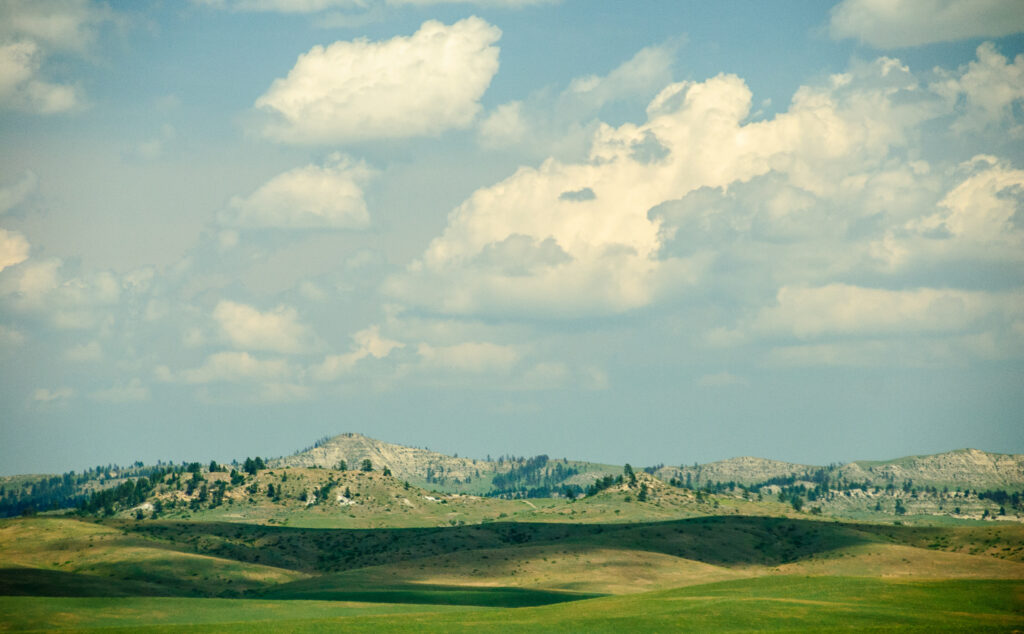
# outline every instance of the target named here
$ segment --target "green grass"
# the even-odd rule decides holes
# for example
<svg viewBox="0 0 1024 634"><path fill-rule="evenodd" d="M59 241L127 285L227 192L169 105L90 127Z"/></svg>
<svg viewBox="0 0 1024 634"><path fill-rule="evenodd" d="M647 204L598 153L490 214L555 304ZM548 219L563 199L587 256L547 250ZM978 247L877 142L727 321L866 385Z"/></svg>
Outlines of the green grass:
<svg viewBox="0 0 1024 634"><path fill-rule="evenodd" d="M303 632L335 631L358 632L468 632L509 631L514 632L743 631L1005 631L1024 628L1024 584L1018 581L957 581L901 582L876 579L835 577L777 577L739 580L636 595L609 597L537 607L484 609L384 604L374 605L312 601L223 600L211 599L70 599L0 598L0 619L13 629L41 628L129 628L134 631Z"/></svg>
<svg viewBox="0 0 1024 634"><path fill-rule="evenodd" d="M0 630L58 630L128 628L133 630L164 627L171 631L190 626L207 631L218 631L228 627L248 631L276 631L280 621L310 622L356 616L421 614L456 609L466 614L473 609L462 606L385 604L375 603L364 604L334 601L289 601L163 597L155 598L75 598L53 597L0 597Z"/></svg>

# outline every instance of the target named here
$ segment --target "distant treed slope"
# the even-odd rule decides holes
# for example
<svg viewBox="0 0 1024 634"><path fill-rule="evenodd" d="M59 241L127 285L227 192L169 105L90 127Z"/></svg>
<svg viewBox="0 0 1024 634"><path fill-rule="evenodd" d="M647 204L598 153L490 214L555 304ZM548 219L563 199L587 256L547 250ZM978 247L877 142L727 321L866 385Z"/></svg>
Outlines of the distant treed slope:
<svg viewBox="0 0 1024 634"><path fill-rule="evenodd" d="M737 484L750 485L758 484L776 478L782 478L810 473L820 468L812 466L752 457L739 457L710 463L676 467L662 467L655 472L656 477L665 481L675 478L691 488L698 488L709 483L726 482L733 482Z"/></svg>

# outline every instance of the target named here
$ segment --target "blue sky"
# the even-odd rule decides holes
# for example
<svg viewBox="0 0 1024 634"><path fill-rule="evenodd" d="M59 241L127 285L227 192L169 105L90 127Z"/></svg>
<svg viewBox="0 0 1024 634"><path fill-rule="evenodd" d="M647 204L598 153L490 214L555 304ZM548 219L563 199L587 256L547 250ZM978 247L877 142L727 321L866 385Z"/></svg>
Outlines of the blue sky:
<svg viewBox="0 0 1024 634"><path fill-rule="evenodd" d="M814 464L971 448L1024 453L1024 6L993 0L691 3L515 0L199 0L177 3L5 0L0 15L0 473L56 472L112 462L230 458L287 453L323 436L349 431L460 455L541 454L615 462L680 464L748 454Z"/></svg>

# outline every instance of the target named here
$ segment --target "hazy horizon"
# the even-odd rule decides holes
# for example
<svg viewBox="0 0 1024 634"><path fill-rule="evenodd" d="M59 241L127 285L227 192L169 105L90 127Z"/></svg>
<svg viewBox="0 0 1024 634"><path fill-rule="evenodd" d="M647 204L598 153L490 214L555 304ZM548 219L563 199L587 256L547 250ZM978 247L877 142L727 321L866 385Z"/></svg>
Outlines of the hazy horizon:
<svg viewBox="0 0 1024 634"><path fill-rule="evenodd" d="M0 474L61 472L103 465L287 455L324 437L353 431L379 440L472 457L540 454L617 464L688 464L744 456L820 465L971 449L1024 454L1024 4L1006 1L710 3L592 0L201 0L162 4L84 0L16 0L0 5Z"/></svg>

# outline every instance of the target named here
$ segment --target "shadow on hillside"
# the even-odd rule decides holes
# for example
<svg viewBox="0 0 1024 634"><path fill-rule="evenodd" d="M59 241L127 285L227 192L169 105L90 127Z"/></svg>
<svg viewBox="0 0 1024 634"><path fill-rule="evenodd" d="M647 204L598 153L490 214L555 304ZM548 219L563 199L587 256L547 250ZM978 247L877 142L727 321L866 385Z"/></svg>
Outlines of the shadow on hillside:
<svg viewBox="0 0 1024 634"><path fill-rule="evenodd" d="M558 544L570 548L615 548L654 552L725 567L753 565L771 566L794 562L840 548L881 539L858 525L785 518L738 516L719 516L660 522L609 524L499 523L441 528L347 529L314 529L213 522L118 522L118 528L142 538L154 546L313 573L336 572L475 550L507 549L512 557L517 546Z"/></svg>
<svg viewBox="0 0 1024 634"><path fill-rule="evenodd" d="M66 572L62 571L26 568L1 568L0 573L0 596L50 596L73 597L117 597L140 596L167 596L174 594L165 589L145 582L111 579L99 576Z"/></svg>

